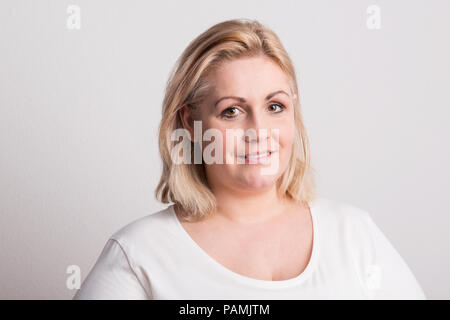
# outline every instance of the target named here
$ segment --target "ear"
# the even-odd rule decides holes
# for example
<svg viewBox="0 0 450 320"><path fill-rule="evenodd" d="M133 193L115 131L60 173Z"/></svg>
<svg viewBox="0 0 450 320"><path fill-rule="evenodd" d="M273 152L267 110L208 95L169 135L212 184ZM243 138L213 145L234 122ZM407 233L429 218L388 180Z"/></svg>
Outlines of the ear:
<svg viewBox="0 0 450 320"><path fill-rule="evenodd" d="M182 106L182 108L178 111L179 115L183 128L189 131L190 135L190 140L193 141L194 139L193 118L192 109L186 104Z"/></svg>

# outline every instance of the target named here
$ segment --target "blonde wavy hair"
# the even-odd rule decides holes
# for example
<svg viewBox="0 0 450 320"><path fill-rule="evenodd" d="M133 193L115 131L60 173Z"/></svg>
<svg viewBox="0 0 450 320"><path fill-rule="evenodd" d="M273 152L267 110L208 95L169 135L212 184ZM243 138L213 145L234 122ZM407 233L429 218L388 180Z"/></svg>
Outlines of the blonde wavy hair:
<svg viewBox="0 0 450 320"><path fill-rule="evenodd" d="M203 163L199 164L182 162L178 164L172 162L173 149L177 143L170 138L175 130L183 127L179 113L183 106L190 108L195 115L207 94L210 87L206 79L209 72L224 62L243 57L251 57L263 55L272 59L290 79L291 91L299 97L295 69L292 62L277 35L271 30L255 20L245 19L232 19L215 24L192 41L190 43L176 62L167 81L162 110L162 119L159 126L159 148L163 166L162 174L158 185L155 191L156 198L163 203L173 202L186 221L197 221L202 219L213 212L216 207L216 199L207 182ZM301 204L306 205L316 198L315 192L314 171L310 163L309 142L300 110L300 103L298 97L294 102L294 113L296 130L294 144L288 166L277 182L277 189L280 194L292 199ZM192 159L194 151L194 142L190 140L192 153Z"/></svg>

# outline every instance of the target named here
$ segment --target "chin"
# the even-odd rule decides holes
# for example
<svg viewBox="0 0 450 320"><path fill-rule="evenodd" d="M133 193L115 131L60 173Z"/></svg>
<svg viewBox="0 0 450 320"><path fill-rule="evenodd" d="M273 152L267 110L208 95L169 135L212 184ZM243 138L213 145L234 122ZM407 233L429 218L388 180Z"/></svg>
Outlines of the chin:
<svg viewBox="0 0 450 320"><path fill-rule="evenodd" d="M243 176L240 180L239 184L244 186L245 188L250 189L256 189L254 190L268 188L274 185L277 181L276 176L261 176L249 177Z"/></svg>

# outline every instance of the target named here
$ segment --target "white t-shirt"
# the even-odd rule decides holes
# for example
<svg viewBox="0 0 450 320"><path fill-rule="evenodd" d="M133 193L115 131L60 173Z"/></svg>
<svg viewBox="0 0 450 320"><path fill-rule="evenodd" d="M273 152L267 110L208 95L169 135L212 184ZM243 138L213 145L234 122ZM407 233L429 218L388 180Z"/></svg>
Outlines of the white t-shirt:
<svg viewBox="0 0 450 320"><path fill-rule="evenodd" d="M313 222L313 246L310 260L305 270L297 277L279 281L270 281L251 278L232 271L213 259L191 238L178 219L172 205L162 210L135 220L113 234L107 242L94 266L75 295L74 299L287 299L426 299L423 291L408 266L373 221L367 212L355 206L320 197L309 204Z"/></svg>

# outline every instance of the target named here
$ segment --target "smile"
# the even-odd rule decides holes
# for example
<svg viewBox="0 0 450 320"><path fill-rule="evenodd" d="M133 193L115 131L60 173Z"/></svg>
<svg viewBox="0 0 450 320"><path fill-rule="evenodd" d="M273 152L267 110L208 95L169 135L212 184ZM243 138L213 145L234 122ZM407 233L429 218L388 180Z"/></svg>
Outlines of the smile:
<svg viewBox="0 0 450 320"><path fill-rule="evenodd" d="M258 158L270 156L272 152L271 151L267 151L269 152L258 153L247 155L245 155L245 158L253 159L257 159Z"/></svg>
<svg viewBox="0 0 450 320"><path fill-rule="evenodd" d="M264 152L251 154L248 154L244 156L237 156L241 159L245 159L245 163L254 164L263 164L268 162L269 159L270 161L271 156L277 151L268 151Z"/></svg>

